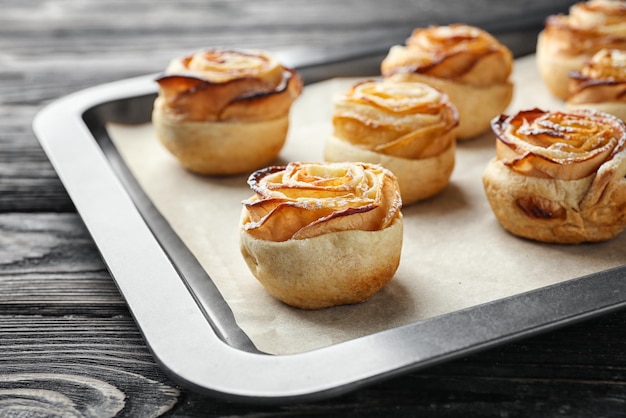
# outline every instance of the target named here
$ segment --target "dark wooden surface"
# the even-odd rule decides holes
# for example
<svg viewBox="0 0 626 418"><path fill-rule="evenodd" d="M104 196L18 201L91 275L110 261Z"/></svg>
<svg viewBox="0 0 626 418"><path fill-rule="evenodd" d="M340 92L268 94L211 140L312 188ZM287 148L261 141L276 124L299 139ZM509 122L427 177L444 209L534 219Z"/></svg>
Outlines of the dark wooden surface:
<svg viewBox="0 0 626 418"><path fill-rule="evenodd" d="M547 7L542 0L521 2L429 0L353 1L269 0L178 1L0 0L0 416L27 417L57 416L130 417L177 416L408 416L443 417L496 416L618 417L626 415L626 312L622 311L379 383L334 399L319 402L264 406L229 402L199 395L174 383L155 363L72 203L32 133L31 120L38 110L58 97L96 84L160 71L172 57L208 46L243 46L277 50L313 46L350 49L383 48L404 40L414 26L455 21L483 25L507 38L502 31L524 29L526 21L542 21L535 11ZM552 2L554 8L564 10L568 1ZM527 40L516 47L533 49Z"/></svg>

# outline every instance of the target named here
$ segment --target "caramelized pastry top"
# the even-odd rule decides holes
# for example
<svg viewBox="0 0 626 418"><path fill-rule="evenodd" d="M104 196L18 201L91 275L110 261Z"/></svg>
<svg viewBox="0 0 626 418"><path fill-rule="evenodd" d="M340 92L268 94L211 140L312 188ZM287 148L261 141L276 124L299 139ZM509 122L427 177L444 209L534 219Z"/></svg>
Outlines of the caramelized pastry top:
<svg viewBox="0 0 626 418"><path fill-rule="evenodd" d="M544 34L549 41L549 45L556 52L572 55L578 55L584 53L593 54L603 48L616 49L626 49L626 3L622 1L600 0L592 0L590 1L577 3L570 7L568 15L561 14L550 16L546 19Z"/></svg>
<svg viewBox="0 0 626 418"><path fill-rule="evenodd" d="M211 49L173 60L166 69L165 73L156 80L159 86L159 94L163 101L166 112L172 116L189 121L224 121L228 120L251 121L275 118L286 114L294 100L301 94L302 80L298 73L281 65L272 55L264 51Z"/></svg>
<svg viewBox="0 0 626 418"><path fill-rule="evenodd" d="M570 73L569 95L567 99L568 103L575 104L593 103L614 102L626 102L626 52L622 50L610 49L602 49L595 54L583 67L580 71Z"/></svg>
<svg viewBox="0 0 626 418"><path fill-rule="evenodd" d="M461 24L454 24L446 26L433 26L415 29L412 34L407 40L405 46L397 45L391 47L388 54L381 64L381 73L387 77L400 72L412 72L447 79L478 86L483 86L506 82L511 74L513 59L511 51L490 34L483 30L472 26Z"/></svg>
<svg viewBox="0 0 626 418"><path fill-rule="evenodd" d="M357 83L335 98L333 118L334 134L344 140L367 149L385 154L414 159L437 155L448 148L454 139L452 135L448 135L458 123L458 115L456 110L450 103L447 96L438 90L423 83L415 82L397 82L388 80L380 81L369 80Z"/></svg>
<svg viewBox="0 0 626 418"><path fill-rule="evenodd" d="M550 112L536 109L519 112L511 116L503 115L492 120L492 127L496 135L496 148L497 158L514 171L525 175L542 178L550 178L562 180L574 180L584 178L596 172L601 165L623 150L626 140L626 125L619 119L609 114L587 110L580 110L569 112L554 111Z"/></svg>
<svg viewBox="0 0 626 418"><path fill-rule="evenodd" d="M259 170L250 175L248 182L255 195L243 202L244 208L243 228L250 234L258 239L280 242L292 239L305 239L336 231L358 230L371 231L382 230L391 224L400 214L402 203L396 178L390 171L376 164L360 163L340 163L294 162L284 166L274 166Z"/></svg>

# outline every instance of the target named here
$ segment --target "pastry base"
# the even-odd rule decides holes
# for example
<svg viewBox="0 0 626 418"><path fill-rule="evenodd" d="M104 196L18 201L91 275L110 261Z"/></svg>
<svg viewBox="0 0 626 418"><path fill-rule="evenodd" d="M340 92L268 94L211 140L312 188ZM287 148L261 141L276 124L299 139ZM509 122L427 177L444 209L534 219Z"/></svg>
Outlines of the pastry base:
<svg viewBox="0 0 626 418"><path fill-rule="evenodd" d="M571 56L555 51L550 47L549 38L545 36L545 32L543 30L538 36L536 51L536 62L539 73L544 83L553 95L562 100L567 98L569 91L569 72L581 69L585 62L591 58L591 54L584 54Z"/></svg>
<svg viewBox="0 0 626 418"><path fill-rule="evenodd" d="M166 114L158 104L158 98L152 116L157 138L180 162L186 169L199 174L220 176L250 173L271 163L279 154L285 142L289 126L289 115L267 120L252 122L194 122L178 120Z"/></svg>
<svg viewBox="0 0 626 418"><path fill-rule="evenodd" d="M360 303L370 298L392 279L399 265L401 253L403 233L403 220L401 215L387 229L376 231L362 231L358 230L334 232L311 238L278 242L260 240L252 237L241 227L240 232L240 248L244 259L253 274L269 293L277 299L291 306L304 309L319 309L333 306Z"/></svg>
<svg viewBox="0 0 626 418"><path fill-rule="evenodd" d="M455 165L455 156L456 144L454 140L444 152L436 156L422 159L407 159L378 153L358 147L331 134L327 141L324 150L324 157L326 161L357 161L375 163L379 164L392 171L397 177L404 207L435 195L447 186Z"/></svg>
<svg viewBox="0 0 626 418"><path fill-rule="evenodd" d="M594 174L582 179L568 181L525 176L512 171L500 161L494 158L488 164L483 174L483 182L487 198L497 220L503 227L514 235L538 241L550 243L572 244L603 241L613 238L621 232L626 225L626 181L623 177L623 167L619 168L622 174L614 180L602 179L602 174Z"/></svg>

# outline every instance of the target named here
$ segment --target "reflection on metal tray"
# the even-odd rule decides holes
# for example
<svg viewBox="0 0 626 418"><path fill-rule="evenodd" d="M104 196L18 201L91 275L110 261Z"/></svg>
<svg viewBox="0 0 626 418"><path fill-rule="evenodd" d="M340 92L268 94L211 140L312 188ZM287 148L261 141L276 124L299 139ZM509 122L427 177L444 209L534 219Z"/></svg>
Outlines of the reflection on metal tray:
<svg viewBox="0 0 626 418"><path fill-rule="evenodd" d="M421 368L509 341L626 306L626 267L620 267L557 284L311 351L290 355L268 355L257 351L234 321L230 308L185 247L137 185L112 145L104 127L107 122L141 123L150 121L150 111L156 88L151 75L95 87L61 99L43 110L34 121L35 132L87 226L157 361L178 381L200 391L231 398L263 402L321 398L339 394L378 380Z"/></svg>

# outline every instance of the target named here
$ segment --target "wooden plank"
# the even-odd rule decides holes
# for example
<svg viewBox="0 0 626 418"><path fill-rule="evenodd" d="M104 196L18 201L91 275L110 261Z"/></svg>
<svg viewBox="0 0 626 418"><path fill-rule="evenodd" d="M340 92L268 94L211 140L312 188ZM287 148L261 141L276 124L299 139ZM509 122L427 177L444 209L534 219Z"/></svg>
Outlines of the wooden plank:
<svg viewBox="0 0 626 418"><path fill-rule="evenodd" d="M620 336L626 321L626 314L607 316L589 323L592 327L580 325L425 370L419 373L410 373L345 395L336 399L287 405L261 406L216 399L184 391L158 369L131 320L126 317L101 318L43 317L34 324L31 317L8 317L0 315L0 400L0 416L20 408L33 411L33 404L48 412L59 411L61 416L71 416L70 412L93 410L86 416L108 416L118 412L126 416L153 416L168 411L175 416L233 416L254 413L294 416L320 416L324 414L347 414L353 416L387 416L391 411L402 416L491 416L494 412L514 416L616 416L626 401L623 390L626 366L621 349L602 342L615 340L606 336L607 329Z"/></svg>
<svg viewBox="0 0 626 418"><path fill-rule="evenodd" d="M0 416L189 416L317 416L328 415L367 416L578 416L620 416L626 403L626 362L623 332L626 325L626 312L620 312L445 364L378 383L333 400L263 407L213 399L180 387L165 374L150 353L75 209L29 128L33 117L39 109L57 98L88 87L128 77L161 71L173 56L209 46L230 46L275 49L315 46L353 48L402 42L414 26L445 21L478 21L487 14L498 17L502 29L515 26L519 13L547 5L543 0L501 2L490 0L463 2L444 0L337 1L331 0L182 0L178 2L45 0L39 2L0 0ZM571 2L551 2L562 9Z"/></svg>
<svg viewBox="0 0 626 418"><path fill-rule="evenodd" d="M17 416L19 412L29 414L40 412L46 416L89 416L93 417L112 416L122 412L126 416L157 416L168 410L178 401L179 393L158 370L132 320L122 317L90 319L75 317L44 317L35 322L29 317L0 317L0 416Z"/></svg>

